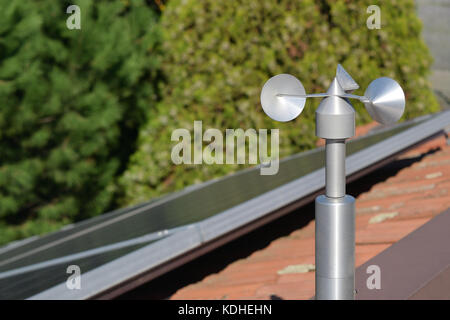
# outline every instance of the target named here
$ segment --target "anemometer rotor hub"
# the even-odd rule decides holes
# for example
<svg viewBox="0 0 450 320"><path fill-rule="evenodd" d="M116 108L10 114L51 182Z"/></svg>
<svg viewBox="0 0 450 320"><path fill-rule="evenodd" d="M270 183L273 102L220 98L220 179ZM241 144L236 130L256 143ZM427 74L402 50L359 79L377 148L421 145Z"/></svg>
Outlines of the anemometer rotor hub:
<svg viewBox="0 0 450 320"><path fill-rule="evenodd" d="M345 93L343 89L337 80L337 78L335 78L327 92L330 96L323 99L316 110L316 136L326 139L346 139L355 135L355 111L349 101L339 96Z"/></svg>

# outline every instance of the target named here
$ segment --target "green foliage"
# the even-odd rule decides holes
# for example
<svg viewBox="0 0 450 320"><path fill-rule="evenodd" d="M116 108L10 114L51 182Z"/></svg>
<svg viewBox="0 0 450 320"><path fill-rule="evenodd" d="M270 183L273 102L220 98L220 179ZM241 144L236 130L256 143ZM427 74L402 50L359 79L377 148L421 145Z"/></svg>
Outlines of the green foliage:
<svg viewBox="0 0 450 320"><path fill-rule="evenodd" d="M315 1L267 0L263 1L171 0L162 15L164 53L162 68L168 82L162 89L163 100L152 110L146 126L140 133L139 150L133 155L128 169L121 180L124 204L136 203L161 194L180 189L191 184L227 174L242 167L237 165L174 165L170 159L171 148L176 142L171 142L171 132L178 127L192 130L194 120L202 120L204 129L212 127L224 130L228 128L280 128L280 157L314 147L314 113L319 99L309 99L301 117L294 121L282 124L271 121L262 111L259 100L260 89L268 78L279 73L290 73L302 80L307 92L316 93L326 90L334 76L337 64L341 63L362 88L354 93L362 95L370 81L381 76L388 76L397 80L406 92L407 104L404 119L439 110L426 78L432 60L420 36L421 24L416 16L413 0L379 1L368 0L360 1L328 0ZM365 24L369 15L366 10L372 3L381 7L381 29L369 30ZM357 112L357 125L370 121L370 117L359 102L353 102Z"/></svg>
<svg viewBox="0 0 450 320"><path fill-rule="evenodd" d="M54 230L64 224L99 214L108 208L115 192L114 179L124 168L129 156L134 150L138 129L144 121L155 98L154 82L157 75L160 34L156 14L143 0L123 1L57 1L51 0L29 1L0 0L0 243L40 233ZM66 26L66 9L71 3L81 7L81 30L69 30Z"/></svg>

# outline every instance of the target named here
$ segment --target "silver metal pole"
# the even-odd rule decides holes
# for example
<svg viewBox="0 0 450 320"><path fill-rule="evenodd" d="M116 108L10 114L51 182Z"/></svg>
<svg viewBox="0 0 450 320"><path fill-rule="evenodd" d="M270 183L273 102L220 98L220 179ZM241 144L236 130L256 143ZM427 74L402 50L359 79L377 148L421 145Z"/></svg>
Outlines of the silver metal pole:
<svg viewBox="0 0 450 320"><path fill-rule="evenodd" d="M327 139L325 148L326 152L326 196L332 198L339 198L345 196L346 187L345 174L345 139Z"/></svg>
<svg viewBox="0 0 450 320"><path fill-rule="evenodd" d="M330 96L323 100L316 111L316 136L326 139L325 153L326 157L325 169L326 181L325 194L316 198L315 205L315 253L316 275L316 299L323 300L349 300L354 299L355 223L355 198L345 194L346 187L345 170L345 139L354 135L355 125L355 113L350 103L339 96L345 93L335 78L327 92Z"/></svg>
<svg viewBox="0 0 450 320"><path fill-rule="evenodd" d="M316 299L321 300L349 300L354 299L354 273L355 225L355 199L347 195L341 198L329 198L323 195L316 198L315 206L316 210L315 226L316 238L315 248L316 278Z"/></svg>
<svg viewBox="0 0 450 320"><path fill-rule="evenodd" d="M345 139L326 139L326 194L316 198L315 206L316 210L316 256L316 299L325 300L349 300L354 299L354 256L355 240L354 236L355 224L355 199L345 194Z"/></svg>

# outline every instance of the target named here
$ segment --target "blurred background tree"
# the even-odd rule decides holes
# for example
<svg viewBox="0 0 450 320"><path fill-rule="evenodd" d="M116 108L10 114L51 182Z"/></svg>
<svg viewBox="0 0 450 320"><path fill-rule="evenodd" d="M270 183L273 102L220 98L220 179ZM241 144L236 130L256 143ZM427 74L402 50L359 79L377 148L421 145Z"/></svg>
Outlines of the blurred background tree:
<svg viewBox="0 0 450 320"><path fill-rule="evenodd" d="M160 34L157 23L158 15L146 1L56 1L52 0L24 1L0 0L0 243L56 229L65 224L99 214L110 208L115 190L115 177L124 170L129 156L134 151L137 133L156 97L154 85L159 69L157 53L160 47ZM69 30L66 26L66 9L71 3L81 7L81 30Z"/></svg>
<svg viewBox="0 0 450 320"><path fill-rule="evenodd" d="M371 80L381 76L388 76L397 80L405 90L407 103L403 120L439 110L427 77L432 60L421 36L421 24L415 13L414 0L374 1L323 0L313 1L269 0L263 1L169 0L162 15L163 47L162 69L168 81L161 89L162 101L150 111L149 120L140 133L138 151L132 156L129 167L120 182L123 193L122 204L131 204L235 171L244 165L174 165L170 158L171 148L176 142L171 141L171 132L177 128L186 128L193 131L193 120L203 120L203 130L212 127L224 130L228 128L280 128L280 157L315 147L314 114L319 99L310 99L301 116L292 122L280 124L272 121L264 114L260 106L259 97L262 86L269 77L281 73L290 73L301 79L308 93L325 92L334 76L337 64L341 63L362 88L354 93L361 95ZM369 30L366 25L368 5L378 4L381 9L381 29ZM372 121L361 103L353 102L357 112L357 125Z"/></svg>

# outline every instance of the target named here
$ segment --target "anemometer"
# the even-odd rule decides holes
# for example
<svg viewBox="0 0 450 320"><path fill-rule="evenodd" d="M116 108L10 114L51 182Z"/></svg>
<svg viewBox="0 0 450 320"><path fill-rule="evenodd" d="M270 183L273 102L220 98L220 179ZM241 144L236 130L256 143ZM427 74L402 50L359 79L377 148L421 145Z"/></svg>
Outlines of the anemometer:
<svg viewBox="0 0 450 320"><path fill-rule="evenodd" d="M264 84L261 94L261 104L264 111L269 117L276 121L285 122L292 120L299 116L304 109L307 98L323 98L315 112L316 118L316 136L325 139L325 194L317 197L315 201L315 227L316 299L354 299L355 293L354 277L355 271L355 199L351 196L345 194L346 177L345 170L345 140L355 135L355 111L348 99L358 99L364 104L366 109L374 120L384 125L388 125L394 123L400 119L405 109L405 98L403 90L395 80L386 77L378 78L370 83L363 96L354 95L350 92L360 87L339 63L335 77L326 93L307 94L300 80L290 74L282 74L272 77Z"/></svg>

